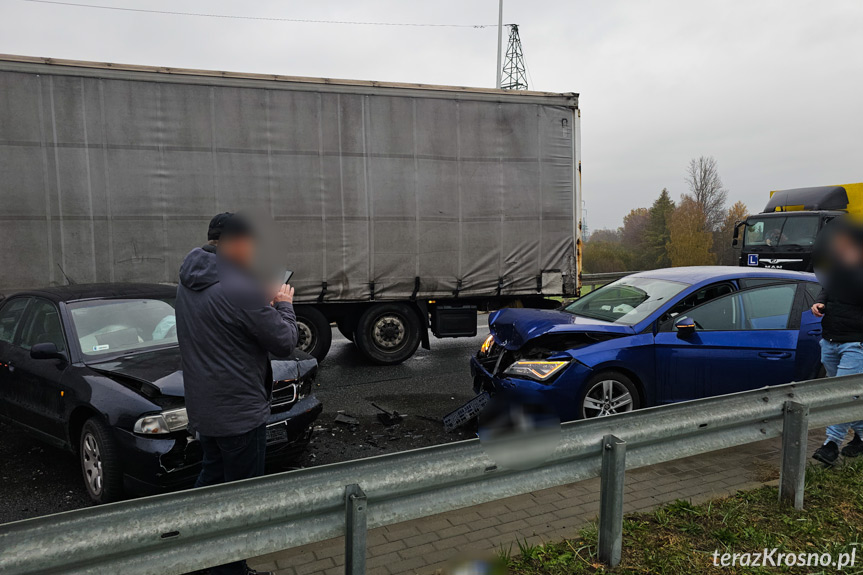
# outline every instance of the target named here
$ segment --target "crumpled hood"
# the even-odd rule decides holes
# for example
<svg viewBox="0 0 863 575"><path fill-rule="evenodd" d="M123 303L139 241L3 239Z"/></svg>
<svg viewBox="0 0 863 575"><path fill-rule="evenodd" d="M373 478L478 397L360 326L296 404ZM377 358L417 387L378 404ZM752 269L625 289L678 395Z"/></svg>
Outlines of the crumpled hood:
<svg viewBox="0 0 863 575"><path fill-rule="evenodd" d="M89 368L109 376L119 376L138 383L138 391L149 397L157 395L166 395L184 397L184 392L179 347L173 347L165 349L142 353L134 354L107 361L96 363L88 363Z"/></svg>
<svg viewBox="0 0 863 575"><path fill-rule="evenodd" d="M630 335L635 333L632 327L578 316L563 311L543 310L519 308L507 308L493 313L489 317L489 327L497 343L510 350L520 349L526 342L542 335L561 333L596 333Z"/></svg>
<svg viewBox="0 0 863 575"><path fill-rule="evenodd" d="M170 348L125 356L107 361L86 364L93 370L111 377L119 377L136 384L135 388L147 397L161 395L185 397L179 347L175 346ZM317 374L317 360L310 355L297 351L289 359L271 359L274 380L296 379L300 381Z"/></svg>
<svg viewBox="0 0 863 575"><path fill-rule="evenodd" d="M199 291L203 290L219 281L219 276L217 268L217 261L216 254L201 248L197 248L188 253L181 266L179 276L180 283L190 290Z"/></svg>

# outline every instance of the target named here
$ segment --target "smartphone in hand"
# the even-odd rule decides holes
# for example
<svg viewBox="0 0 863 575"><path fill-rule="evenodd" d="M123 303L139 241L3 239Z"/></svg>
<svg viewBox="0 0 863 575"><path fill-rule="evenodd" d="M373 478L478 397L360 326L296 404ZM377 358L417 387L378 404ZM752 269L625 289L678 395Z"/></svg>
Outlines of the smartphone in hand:
<svg viewBox="0 0 863 575"><path fill-rule="evenodd" d="M284 284L288 284L293 275L293 271L286 270L284 276Z"/></svg>

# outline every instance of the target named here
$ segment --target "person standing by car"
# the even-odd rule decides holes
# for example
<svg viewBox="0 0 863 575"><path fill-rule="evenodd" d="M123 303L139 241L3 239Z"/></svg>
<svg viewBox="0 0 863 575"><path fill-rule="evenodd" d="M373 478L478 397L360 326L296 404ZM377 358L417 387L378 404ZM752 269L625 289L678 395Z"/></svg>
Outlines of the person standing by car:
<svg viewBox="0 0 863 575"><path fill-rule="evenodd" d="M271 412L270 399L272 376L268 354L288 356L297 344L298 335L292 302L294 291L288 284L281 285L274 295L266 295L251 271L256 245L252 227L243 217L231 213L223 218L215 254L203 248L196 248L187 255L181 267L176 306L177 326L190 431L198 435L203 452L202 468L195 486L200 487L263 475L266 444L266 422ZM213 575L253 574L243 560L210 569Z"/></svg>
<svg viewBox="0 0 863 575"><path fill-rule="evenodd" d="M863 373L863 231L860 226L846 218L836 219L819 235L814 253L816 258L815 269L823 288L811 310L816 317L822 318L822 363L828 377ZM827 465L833 465L840 456L855 457L863 454L863 420L829 426L825 443L814 452L813 458ZM854 439L840 450L849 429L854 430Z"/></svg>

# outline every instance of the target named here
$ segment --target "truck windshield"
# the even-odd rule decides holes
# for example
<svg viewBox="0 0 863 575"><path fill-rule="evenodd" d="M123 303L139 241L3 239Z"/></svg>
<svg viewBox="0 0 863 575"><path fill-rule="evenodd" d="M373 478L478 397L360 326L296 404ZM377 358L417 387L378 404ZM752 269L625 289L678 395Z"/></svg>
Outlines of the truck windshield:
<svg viewBox="0 0 863 575"><path fill-rule="evenodd" d="M769 246L773 247L790 246L806 247L813 245L818 231L819 218L816 214L812 216L750 217L747 221L744 237L744 246Z"/></svg>

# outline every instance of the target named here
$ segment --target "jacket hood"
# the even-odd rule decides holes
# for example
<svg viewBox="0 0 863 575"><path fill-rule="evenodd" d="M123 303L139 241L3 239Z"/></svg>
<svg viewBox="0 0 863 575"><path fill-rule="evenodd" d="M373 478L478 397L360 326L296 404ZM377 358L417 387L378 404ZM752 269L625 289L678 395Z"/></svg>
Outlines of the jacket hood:
<svg viewBox="0 0 863 575"><path fill-rule="evenodd" d="M180 283L185 287L194 291L201 291L220 281L217 266L217 258L215 253L201 248L194 248L186 257L181 265L179 277Z"/></svg>
<svg viewBox="0 0 863 575"><path fill-rule="evenodd" d="M560 311L506 308L489 315L489 327L497 343L510 350L520 349L527 341L548 334L575 333L597 333L627 335L634 333L634 329L630 326L583 317Z"/></svg>

